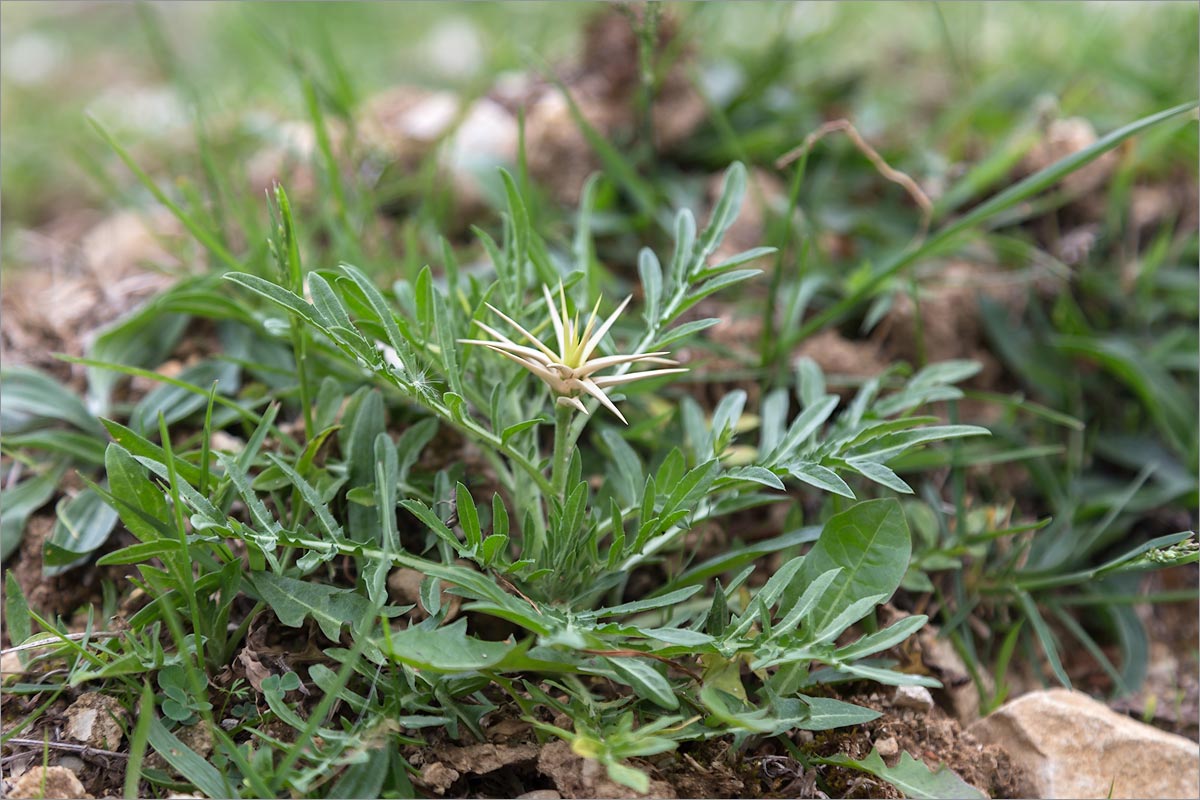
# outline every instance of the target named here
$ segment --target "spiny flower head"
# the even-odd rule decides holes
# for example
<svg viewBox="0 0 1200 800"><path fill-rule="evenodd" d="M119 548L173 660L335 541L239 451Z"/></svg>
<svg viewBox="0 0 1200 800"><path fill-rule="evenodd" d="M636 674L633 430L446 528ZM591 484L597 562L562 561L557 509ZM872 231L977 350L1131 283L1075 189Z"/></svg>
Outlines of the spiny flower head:
<svg viewBox="0 0 1200 800"><path fill-rule="evenodd" d="M586 324L581 326L579 315L572 318L568 312L564 290L560 282L558 308L548 287L542 287L556 337L558 350L554 351L514 320L488 303L488 308L522 335L532 346L521 345L481 321L477 323L493 340L464 339L459 342L484 346L519 364L545 382L556 395L558 404L571 406L587 413L586 407L578 397L584 392L593 397L625 423L625 419L607 395L604 389L649 377L685 372L683 368L674 367L679 362L664 357L667 351L627 355L594 356L597 347L631 300L628 296L612 314L597 327L599 298L593 308ZM645 363L673 367L609 376L594 376L596 372L610 367L636 363Z"/></svg>

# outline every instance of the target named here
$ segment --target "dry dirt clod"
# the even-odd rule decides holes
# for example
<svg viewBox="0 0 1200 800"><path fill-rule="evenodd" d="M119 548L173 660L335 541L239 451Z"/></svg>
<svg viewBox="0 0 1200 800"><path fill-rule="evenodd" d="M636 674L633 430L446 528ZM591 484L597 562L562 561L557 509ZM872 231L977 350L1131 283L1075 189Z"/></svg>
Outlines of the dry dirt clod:
<svg viewBox="0 0 1200 800"><path fill-rule="evenodd" d="M1197 770L1200 748L1196 743L1118 714L1084 693L1063 688L1030 693L1008 703L971 727L970 732L982 741L999 745L1028 773L1033 797L1118 798L1154 797L1165 798L1200 797L1200 774Z"/></svg>
<svg viewBox="0 0 1200 800"><path fill-rule="evenodd" d="M508 745L481 744L464 747L449 746L436 749L434 755L438 761L458 772L482 775L510 766L523 763L530 763L537 759L538 747L534 745Z"/></svg>
<svg viewBox="0 0 1200 800"><path fill-rule="evenodd" d="M125 710L115 698L94 692L88 692L80 696L66 711L67 722L65 730L67 737L91 747L113 751L118 747L123 737L123 732L119 721L126 716Z"/></svg>
<svg viewBox="0 0 1200 800"><path fill-rule="evenodd" d="M90 800L94 796L86 792L78 777L69 769L59 766L44 767L35 766L23 774L7 796L14 799L37 798L59 798L65 800Z"/></svg>
<svg viewBox="0 0 1200 800"><path fill-rule="evenodd" d="M419 782L440 796L444 795L460 777L460 773L440 762L434 762L423 767L420 773Z"/></svg>
<svg viewBox="0 0 1200 800"><path fill-rule="evenodd" d="M830 328L822 331L803 340L793 354L796 357L807 357L816 362L826 375L840 375L857 378L869 378L880 374L888 367L887 362L880 353L879 344L869 340L851 340L844 337L835 329Z"/></svg>
<svg viewBox="0 0 1200 800"><path fill-rule="evenodd" d="M541 749L538 760L538 770L553 781L563 798L637 798L642 796L632 789L614 782L608 778L604 767L600 762L577 755L566 741L555 741ZM676 794L672 786L662 780L651 780L648 796L660 798L675 798Z"/></svg>

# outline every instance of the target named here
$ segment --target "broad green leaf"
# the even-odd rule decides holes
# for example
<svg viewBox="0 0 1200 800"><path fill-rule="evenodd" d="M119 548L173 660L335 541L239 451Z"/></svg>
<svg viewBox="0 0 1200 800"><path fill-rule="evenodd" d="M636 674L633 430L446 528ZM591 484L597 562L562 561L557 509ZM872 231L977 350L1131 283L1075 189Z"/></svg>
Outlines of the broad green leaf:
<svg viewBox="0 0 1200 800"><path fill-rule="evenodd" d="M80 398L56 380L34 368L15 366L0 370L0 424L6 435L20 433L42 425L47 421L64 421L80 430L98 437L104 437L103 428L94 414L90 413Z"/></svg>
<svg viewBox="0 0 1200 800"><path fill-rule="evenodd" d="M118 512L110 507L99 494L91 489L85 489L73 498L64 498L56 508L57 522L45 544L43 573L47 576L57 575L75 566L106 542L114 529L118 518Z"/></svg>
<svg viewBox="0 0 1200 800"><path fill-rule="evenodd" d="M171 425L203 410L207 404L206 396L173 384L161 384L146 394L135 406L130 416L130 427L144 434L157 430L158 418L161 412L167 424ZM236 392L240 384L240 366L226 361L206 360L188 367L179 374L177 380L193 386L210 388L215 381L218 392L228 395Z"/></svg>
<svg viewBox="0 0 1200 800"><path fill-rule="evenodd" d="M20 434L11 434L6 431L4 437L5 446L14 450L23 450L63 456L77 463L90 466L102 466L104 462L104 455L107 436L90 434L64 429L42 429Z"/></svg>
<svg viewBox="0 0 1200 800"><path fill-rule="evenodd" d="M646 699L667 710L676 710L679 706L679 701L668 679L650 664L636 658L603 658L603 662L610 667L617 677L618 681L632 687L637 695Z"/></svg>
<svg viewBox="0 0 1200 800"><path fill-rule="evenodd" d="M830 757L817 757L813 759L819 763L856 769L873 775L889 782L903 793L906 797L933 800L983 800L987 796L960 778L944 765L931 772L925 763L914 758L906 751L901 752L899 761L895 767L889 767L875 748L860 761L840 753Z"/></svg>
<svg viewBox="0 0 1200 800"><path fill-rule="evenodd" d="M166 460L166 454L162 447L150 441L138 433L114 421L103 419L102 423L115 443L120 445L136 458L145 458L163 465ZM181 458L179 454L175 454L175 467L180 477L193 486L199 485L202 476L199 467Z"/></svg>
<svg viewBox="0 0 1200 800"><path fill-rule="evenodd" d="M97 361L153 369L166 360L181 338L189 320L185 315L163 313L154 301L106 327L98 336L86 352L88 358ZM98 415L107 415L112 393L121 377L119 373L104 368L89 366L87 370L88 380L87 405Z"/></svg>
<svg viewBox="0 0 1200 800"><path fill-rule="evenodd" d="M342 626L348 624L357 625L371 609L371 604L366 597L352 590L298 580L267 572L254 574L250 581L265 603L270 606L282 623L290 627L300 627L310 615L316 622L325 636L336 643L339 639Z"/></svg>
<svg viewBox="0 0 1200 800"><path fill-rule="evenodd" d="M786 592L780 608L790 608L803 590L825 572L837 568L843 569L818 602L811 616L812 626L817 630L825 628L848 606L864 598L880 595L885 599L892 595L902 580L911 556L911 537L901 505L894 498L861 502L830 518L812 550L808 553L796 579Z"/></svg>
<svg viewBox="0 0 1200 800"><path fill-rule="evenodd" d="M156 484L147 477L145 468L127 450L116 443L111 443L105 451L105 463L110 493L116 498L124 501L148 516L165 523L171 519L171 512L163 492ZM162 531L128 507L118 505L117 510L125 527L141 541L151 541L162 537Z"/></svg>
<svg viewBox="0 0 1200 800"><path fill-rule="evenodd" d="M470 672L497 667L510 654L516 651L517 645L509 643L484 641L466 634L467 619L461 619L450 625L429 631L412 625L405 630L391 632L379 643L383 652L395 660L413 667L444 673Z"/></svg>
<svg viewBox="0 0 1200 800"><path fill-rule="evenodd" d="M65 469L65 464L57 464L40 475L26 479L16 485L0 491L0 560L6 561L19 546L23 538L27 520L32 513L47 503L52 497Z"/></svg>

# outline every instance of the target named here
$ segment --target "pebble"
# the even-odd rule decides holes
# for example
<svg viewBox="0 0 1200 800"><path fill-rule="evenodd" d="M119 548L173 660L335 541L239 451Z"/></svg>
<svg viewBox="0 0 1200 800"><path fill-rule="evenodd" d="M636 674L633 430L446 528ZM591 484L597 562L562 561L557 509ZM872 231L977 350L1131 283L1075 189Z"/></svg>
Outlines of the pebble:
<svg viewBox="0 0 1200 800"><path fill-rule="evenodd" d="M892 701L893 707L911 709L923 713L930 711L934 705L934 701L928 689L922 686L899 686Z"/></svg>
<svg viewBox="0 0 1200 800"><path fill-rule="evenodd" d="M889 758L898 754L899 750L899 744L893 735L888 737L879 739L875 741L875 748L882 757Z"/></svg>

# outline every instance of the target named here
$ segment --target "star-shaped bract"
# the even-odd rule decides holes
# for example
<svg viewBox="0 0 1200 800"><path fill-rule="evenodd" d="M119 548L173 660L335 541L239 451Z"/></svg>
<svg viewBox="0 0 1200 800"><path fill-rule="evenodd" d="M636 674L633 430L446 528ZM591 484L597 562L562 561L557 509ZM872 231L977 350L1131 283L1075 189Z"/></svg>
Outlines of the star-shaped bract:
<svg viewBox="0 0 1200 800"><path fill-rule="evenodd" d="M557 404L575 407L586 414L587 408L578 397L582 392L592 396L626 424L626 420L604 391L608 388L646 378L687 371L678 367L607 376L594 376L597 371L624 364L643 363L662 365L677 365L676 361L664 357L668 351L625 355L592 357L598 346L632 298L628 296L611 315L597 328L598 299L585 326L580 327L578 315L573 320L568 313L564 290L560 283L559 290L561 309L557 308L549 288L542 286L556 336L558 352L553 351L513 319L488 303L489 309L523 335L533 347L520 344L482 322L476 322L493 340L463 339L460 343L484 346L519 364L545 382L557 396Z"/></svg>

